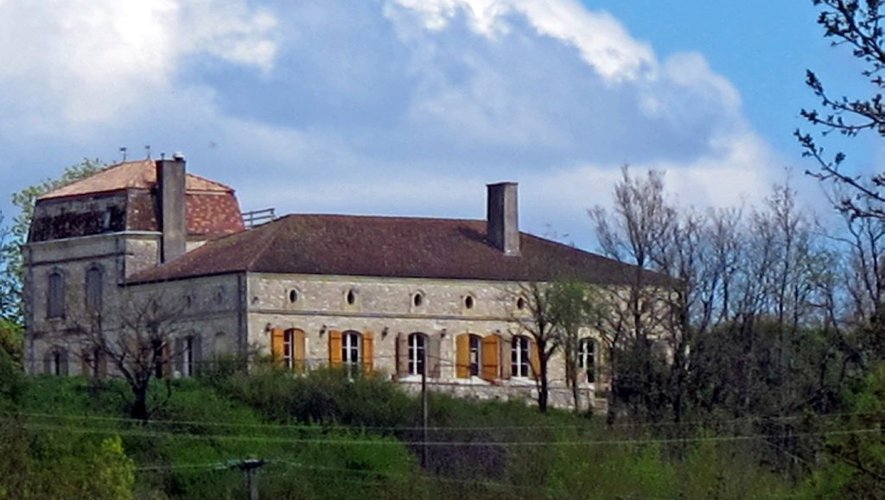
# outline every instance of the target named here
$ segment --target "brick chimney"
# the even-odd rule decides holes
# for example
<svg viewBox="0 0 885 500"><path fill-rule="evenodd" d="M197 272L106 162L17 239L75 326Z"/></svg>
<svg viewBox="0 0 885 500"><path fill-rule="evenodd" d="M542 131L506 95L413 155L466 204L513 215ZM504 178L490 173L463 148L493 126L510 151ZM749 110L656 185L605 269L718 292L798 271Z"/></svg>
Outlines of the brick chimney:
<svg viewBox="0 0 885 500"><path fill-rule="evenodd" d="M157 194L158 203L160 208L160 224L162 233L161 248L161 262L168 262L186 253L186 238L187 234L185 200L185 158L179 153L175 153L172 160L162 159L156 162Z"/></svg>
<svg viewBox="0 0 885 500"><path fill-rule="evenodd" d="M518 256L520 252L520 236L518 222L517 182L503 182L488 185L487 206L487 237L490 242L507 256Z"/></svg>

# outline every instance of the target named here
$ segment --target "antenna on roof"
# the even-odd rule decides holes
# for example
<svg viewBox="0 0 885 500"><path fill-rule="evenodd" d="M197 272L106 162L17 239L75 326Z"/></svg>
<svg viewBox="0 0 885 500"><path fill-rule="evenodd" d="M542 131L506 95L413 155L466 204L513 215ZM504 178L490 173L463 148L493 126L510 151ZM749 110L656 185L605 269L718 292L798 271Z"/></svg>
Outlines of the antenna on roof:
<svg viewBox="0 0 885 500"><path fill-rule="evenodd" d="M149 145L145 145L146 155L146 159L150 160L151 158L151 146Z"/></svg>
<svg viewBox="0 0 885 500"><path fill-rule="evenodd" d="M123 146L124 147L120 147L119 150L122 154L122 162L126 162L127 158L127 147Z"/></svg>

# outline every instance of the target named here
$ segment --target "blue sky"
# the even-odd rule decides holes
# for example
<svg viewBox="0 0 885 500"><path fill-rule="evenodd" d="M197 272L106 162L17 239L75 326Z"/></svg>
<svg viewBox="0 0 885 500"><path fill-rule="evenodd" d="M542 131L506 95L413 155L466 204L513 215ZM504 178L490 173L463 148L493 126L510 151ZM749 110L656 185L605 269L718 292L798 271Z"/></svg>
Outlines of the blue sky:
<svg viewBox="0 0 885 500"><path fill-rule="evenodd" d="M800 174L809 167L790 133L802 124L797 111L816 103L803 84L805 68L815 69L835 90L863 93L858 64L842 49L832 49L821 36L811 1L673 2L594 0L157 0L148 2L85 0L31 2L0 0L0 180L9 193L53 175L84 157L117 162L123 145L131 158L143 157L149 144L153 155L184 151L191 171L234 186L244 209L275 207L278 212L360 213L482 218L485 183L511 179L520 182L521 222L525 231L554 234L592 248L592 229L585 209L608 202L620 166L665 169L671 195L685 205L708 206L759 202L788 166L808 204L820 202L816 187ZM875 140L862 138L845 145L859 173L882 157ZM9 202L0 201L0 210L11 217Z"/></svg>

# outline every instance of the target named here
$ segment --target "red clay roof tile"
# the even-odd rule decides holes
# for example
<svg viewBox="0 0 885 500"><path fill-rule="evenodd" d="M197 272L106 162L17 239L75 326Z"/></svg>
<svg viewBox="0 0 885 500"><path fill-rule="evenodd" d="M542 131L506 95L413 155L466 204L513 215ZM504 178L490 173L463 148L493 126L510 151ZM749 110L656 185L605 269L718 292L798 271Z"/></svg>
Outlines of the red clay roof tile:
<svg viewBox="0 0 885 500"><path fill-rule="evenodd" d="M675 285L673 278L650 272L594 254L521 232L521 255L507 257L485 239L486 223L481 220L469 220L330 215L290 215L250 230L215 240L173 261L133 276L133 282L164 281L198 276L239 272L292 273L304 274L519 281L547 281L559 279L573 279L602 284L627 284L636 279L638 271L642 274L644 284Z"/></svg>

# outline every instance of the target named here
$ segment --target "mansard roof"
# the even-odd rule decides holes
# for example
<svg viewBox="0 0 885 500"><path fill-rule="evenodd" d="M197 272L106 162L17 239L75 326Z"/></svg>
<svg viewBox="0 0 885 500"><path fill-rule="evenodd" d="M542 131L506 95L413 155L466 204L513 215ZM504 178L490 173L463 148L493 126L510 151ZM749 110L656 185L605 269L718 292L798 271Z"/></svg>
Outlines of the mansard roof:
<svg viewBox="0 0 885 500"><path fill-rule="evenodd" d="M37 200L29 234L29 242L35 242L123 231L160 231L159 210L156 193L156 163L152 159L120 163L102 170L90 176L40 196ZM233 189L223 184L187 172L185 178L185 197L186 225L189 238L205 239L238 232L244 230L241 212Z"/></svg>
<svg viewBox="0 0 885 500"><path fill-rule="evenodd" d="M37 200L46 200L60 198L134 189L153 189L156 185L156 164L154 160L146 159L120 163L104 169L90 176L71 183L40 196ZM187 172L186 177L186 190L190 193L216 193L220 194L233 193L233 189L225 185Z"/></svg>
<svg viewBox="0 0 885 500"><path fill-rule="evenodd" d="M201 276L244 272L441 279L469 279L503 281L551 281L561 279L573 279L600 284L630 284L641 274L643 283L650 285L674 286L677 282L666 275L650 272L595 254L525 233L520 233L520 256L506 256L486 240L486 220L472 220L337 215L289 215L250 230L211 241L175 260L133 276L132 283L174 280Z"/></svg>

